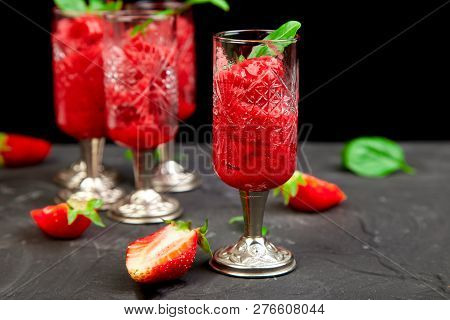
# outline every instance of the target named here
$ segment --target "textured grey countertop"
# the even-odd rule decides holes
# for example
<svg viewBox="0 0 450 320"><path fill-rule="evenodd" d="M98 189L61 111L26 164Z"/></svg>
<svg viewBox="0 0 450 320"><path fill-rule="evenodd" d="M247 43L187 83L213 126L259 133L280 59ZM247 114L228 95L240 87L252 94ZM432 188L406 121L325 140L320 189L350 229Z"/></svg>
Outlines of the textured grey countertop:
<svg viewBox="0 0 450 320"><path fill-rule="evenodd" d="M50 204L58 188L51 181L53 174L77 158L77 146L55 146L49 160L40 166L11 170L0 169L0 299L271 299L449 299L450 293L450 143L404 143L408 161L418 170L416 175L397 174L385 179L370 180L357 177L339 169L341 144L310 144L303 148L302 166L311 168L313 175L338 183L348 196L348 201L324 214L308 214L296 213L283 206L281 199L269 198L264 222L269 228L271 241L291 249L297 257L298 267L294 272L278 278L260 279L241 279L223 276L210 270L207 264L208 257L200 252L192 270L180 280L154 286L140 286L131 281L126 271L124 256L127 245L130 241L151 233L161 226L155 225L134 226L116 223L104 218L108 225L106 229L91 227L81 238L71 241L53 240L43 235L33 223L28 213L31 209ZM231 243L240 236L240 227L227 225L229 217L240 214L240 204L237 192L220 181L209 168L203 168L203 186L196 191L175 195L186 209L184 219L189 219L198 224L207 216L210 220L210 237L213 248ZM106 152L105 163L118 169L124 177L124 185L131 185L132 177L131 165L123 156L123 150L109 145ZM196 157L207 165L209 161L209 147L202 146L202 151L196 151Z"/></svg>

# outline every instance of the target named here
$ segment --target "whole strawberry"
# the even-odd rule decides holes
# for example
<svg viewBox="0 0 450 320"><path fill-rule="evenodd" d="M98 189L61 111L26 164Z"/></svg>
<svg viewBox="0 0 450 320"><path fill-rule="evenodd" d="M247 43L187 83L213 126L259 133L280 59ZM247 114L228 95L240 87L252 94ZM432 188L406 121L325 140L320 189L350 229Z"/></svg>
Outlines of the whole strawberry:
<svg viewBox="0 0 450 320"><path fill-rule="evenodd" d="M347 198L345 194L337 185L317 178L313 176L296 171L288 182L273 191L276 196L281 192L284 198L285 204L298 211L307 212L317 212L324 211L339 204Z"/></svg>
<svg viewBox="0 0 450 320"><path fill-rule="evenodd" d="M4 166L7 167L23 167L37 164L45 160L51 149L51 144L44 140L28 136L15 134L11 134L0 132L0 167Z"/></svg>
<svg viewBox="0 0 450 320"><path fill-rule="evenodd" d="M97 209L101 208L102 204L101 200L94 199L86 202L80 201L70 200L66 203L55 205L45 207L41 209L32 210L30 214L40 229L46 234L54 238L67 239L73 239L79 237L90 226L91 222L99 226L104 227L104 225L100 217L97 212Z"/></svg>
<svg viewBox="0 0 450 320"><path fill-rule="evenodd" d="M128 272L133 280L139 283L152 283L176 279L184 275L191 267L194 261L198 245L210 255L211 251L208 241L205 236L208 228L208 221L206 220L205 224L199 228L191 229L191 222L177 221L166 221L168 225L162 228L150 235L130 243L127 249L126 256L126 265Z"/></svg>

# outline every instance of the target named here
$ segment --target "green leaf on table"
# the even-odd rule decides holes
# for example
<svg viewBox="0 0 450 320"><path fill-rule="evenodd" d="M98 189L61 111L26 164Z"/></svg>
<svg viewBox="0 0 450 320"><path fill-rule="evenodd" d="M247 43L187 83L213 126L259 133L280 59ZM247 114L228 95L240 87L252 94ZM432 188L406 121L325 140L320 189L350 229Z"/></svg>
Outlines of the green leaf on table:
<svg viewBox="0 0 450 320"><path fill-rule="evenodd" d="M228 223L231 224L240 223L244 223L244 218L241 214L240 216L235 216L229 219ZM268 232L268 228L264 226L262 226L262 235L265 236L266 236Z"/></svg>
<svg viewBox="0 0 450 320"><path fill-rule="evenodd" d="M124 154L124 158L128 160L133 161L133 151L130 149L126 149L128 150L125 150Z"/></svg>
<svg viewBox="0 0 450 320"><path fill-rule="evenodd" d="M54 0L55 3L58 8L63 11L79 11L84 12L87 10L87 6L85 1L83 0Z"/></svg>
<svg viewBox="0 0 450 320"><path fill-rule="evenodd" d="M298 30L301 26L301 23L297 21L289 21L280 27L272 32L263 39L268 41L273 40L294 40ZM262 44L254 47L251 52L247 58L254 58L264 56L274 56L278 54L283 52L284 48L294 42L286 41L282 42L270 42L270 45L266 44Z"/></svg>
<svg viewBox="0 0 450 320"><path fill-rule="evenodd" d="M304 180L301 172L296 170L290 179L285 183L281 186L275 189L274 188L273 194L275 197L279 195L281 193L283 197L285 206L289 203L290 198L296 196L299 188L297 187L300 185L305 186L306 184L305 180Z"/></svg>
<svg viewBox="0 0 450 320"><path fill-rule="evenodd" d="M360 137L347 142L342 153L342 162L344 167L357 175L372 178L386 176L395 172L401 170L409 174L414 174L415 170L410 166L406 162L403 150L397 143L384 137L373 136L375 137Z"/></svg>

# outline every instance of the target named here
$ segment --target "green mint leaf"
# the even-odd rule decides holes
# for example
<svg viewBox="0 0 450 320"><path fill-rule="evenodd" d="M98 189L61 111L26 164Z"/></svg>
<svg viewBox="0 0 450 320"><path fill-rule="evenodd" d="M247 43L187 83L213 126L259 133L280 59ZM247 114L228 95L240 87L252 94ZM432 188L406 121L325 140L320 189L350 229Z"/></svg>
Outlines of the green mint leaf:
<svg viewBox="0 0 450 320"><path fill-rule="evenodd" d="M104 1L102 0L89 0L89 10L92 11L102 11L104 9L105 5Z"/></svg>
<svg viewBox="0 0 450 320"><path fill-rule="evenodd" d="M241 214L240 216L235 216L229 219L228 223L231 224L240 223L244 223L244 218ZM268 232L268 228L264 226L262 228L262 236L266 236Z"/></svg>
<svg viewBox="0 0 450 320"><path fill-rule="evenodd" d="M360 137L347 142L342 152L342 161L345 168L360 176L372 178L380 177L384 177L397 171L402 170L408 174L412 174L415 172L413 168L409 166L406 162L403 150L397 143L384 137L373 136L375 137Z"/></svg>
<svg viewBox="0 0 450 320"><path fill-rule="evenodd" d="M230 7L226 0L188 0L184 3L190 6L198 4L204 4L209 3L216 6L225 11L229 11L230 9Z"/></svg>
<svg viewBox="0 0 450 320"><path fill-rule="evenodd" d="M58 8L63 11L72 11L83 12L87 11L87 6L85 1L83 0L54 0L55 3Z"/></svg>
<svg viewBox="0 0 450 320"><path fill-rule="evenodd" d="M104 4L103 10L106 11L116 11L120 10L123 6L123 1L116 1L114 2L108 2Z"/></svg>
<svg viewBox="0 0 450 320"><path fill-rule="evenodd" d="M124 158L131 161L133 160L133 151L131 149L127 149L124 153Z"/></svg>
<svg viewBox="0 0 450 320"><path fill-rule="evenodd" d="M167 16L177 14L182 12L188 9L193 5L210 3L220 8L225 11L229 11L230 7L226 0L186 0L182 6L176 9L171 9L171 8L160 11L154 15L163 15ZM150 18L142 23L133 27L130 34L133 37L139 34L145 34L147 26L154 22L154 19Z"/></svg>
<svg viewBox="0 0 450 320"><path fill-rule="evenodd" d="M130 34L133 37L138 35L139 34L145 34L146 29L150 24L154 22L154 18L150 18L145 21L144 22L133 27ZM161 10L154 14L156 16L169 16L175 14L180 11L173 9L168 8L170 9Z"/></svg>
<svg viewBox="0 0 450 320"><path fill-rule="evenodd" d="M231 224L237 223L240 222L244 222L244 218L241 214L240 216L235 216L229 219L228 223Z"/></svg>
<svg viewBox="0 0 450 320"><path fill-rule="evenodd" d="M301 23L296 21L289 21L283 25L266 36L263 40L287 40L291 39L294 40L298 30L301 26ZM275 56L279 53L283 52L284 48L294 42L285 41L286 42L279 43L273 42L269 44L271 45L263 44L254 47L248 57L249 58L254 58L264 56Z"/></svg>
<svg viewBox="0 0 450 320"><path fill-rule="evenodd" d="M267 227L263 226L262 229L262 236L266 236L268 232L268 231Z"/></svg>

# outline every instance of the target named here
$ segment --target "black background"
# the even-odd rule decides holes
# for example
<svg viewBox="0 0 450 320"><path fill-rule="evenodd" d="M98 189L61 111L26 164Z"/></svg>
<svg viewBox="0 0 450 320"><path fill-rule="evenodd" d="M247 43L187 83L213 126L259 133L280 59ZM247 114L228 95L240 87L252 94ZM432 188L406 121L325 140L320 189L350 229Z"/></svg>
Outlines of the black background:
<svg viewBox="0 0 450 320"><path fill-rule="evenodd" d="M450 139L450 130L445 110L449 108L449 29L450 7L449 1L357 1L229 0L232 10L227 14L210 5L197 6L195 11L198 64L198 107L196 113L186 122L197 127L211 122L211 38L213 33L229 29L254 28L275 28L287 20L295 19L302 22L300 50L301 84L300 122L312 124L311 140L326 141L345 140L362 134L381 135L400 140ZM1 56L1 100L0 131L21 132L43 137L56 142L73 142L70 138L61 133L54 123L52 100L51 52L49 36L52 0L23 1L0 0ZM5 3L15 7L23 16L7 7ZM424 18L441 5L439 10Z"/></svg>

